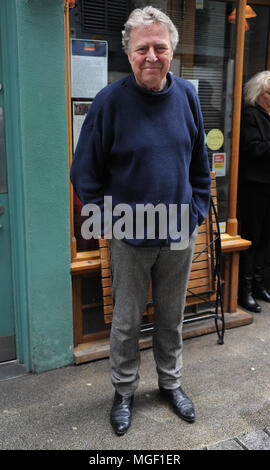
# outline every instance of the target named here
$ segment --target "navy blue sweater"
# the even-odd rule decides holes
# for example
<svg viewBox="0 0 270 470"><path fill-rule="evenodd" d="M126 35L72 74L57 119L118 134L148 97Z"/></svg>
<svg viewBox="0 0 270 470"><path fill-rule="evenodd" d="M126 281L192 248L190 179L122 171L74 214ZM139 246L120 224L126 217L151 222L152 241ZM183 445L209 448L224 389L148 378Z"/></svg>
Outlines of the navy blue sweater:
<svg viewBox="0 0 270 470"><path fill-rule="evenodd" d="M70 177L76 193L83 204L94 203L103 209L103 195L112 196L113 207L120 203L127 203L134 209L137 204L178 204L178 220L177 227L181 228L180 204L189 204L189 234L192 233L197 223L200 225L208 213L210 196L210 175L207 152L205 146L204 130L199 101L195 88L187 80L168 74L168 87L160 92L152 92L138 86L132 74L107 86L97 94L84 121L71 168ZM166 240L129 239L124 241L137 245L169 245L171 241L169 234Z"/></svg>

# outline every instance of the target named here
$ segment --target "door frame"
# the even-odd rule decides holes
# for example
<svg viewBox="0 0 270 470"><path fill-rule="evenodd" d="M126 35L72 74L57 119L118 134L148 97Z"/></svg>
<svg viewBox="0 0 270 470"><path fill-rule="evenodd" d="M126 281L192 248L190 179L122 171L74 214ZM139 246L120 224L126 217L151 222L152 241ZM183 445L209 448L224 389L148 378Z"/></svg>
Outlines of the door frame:
<svg viewBox="0 0 270 470"><path fill-rule="evenodd" d="M31 364L28 307L27 296L27 285L25 239L25 225L23 175L21 152L21 135L20 131L19 110L20 106L17 61L18 54L17 47L16 6L15 0L5 0L1 3L0 18L0 25L2 49L3 77L3 81L4 85L3 89L5 106L5 122L8 182L9 188L9 209L11 236L11 251L13 295L15 326L17 361L24 364L27 370L31 370ZM17 115L17 119L13 117Z"/></svg>

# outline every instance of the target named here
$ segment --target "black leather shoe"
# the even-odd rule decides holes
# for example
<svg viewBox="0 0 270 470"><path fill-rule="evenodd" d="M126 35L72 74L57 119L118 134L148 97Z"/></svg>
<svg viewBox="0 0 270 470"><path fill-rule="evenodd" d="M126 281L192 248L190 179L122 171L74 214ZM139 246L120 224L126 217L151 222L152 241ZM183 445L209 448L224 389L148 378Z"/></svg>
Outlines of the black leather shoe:
<svg viewBox="0 0 270 470"><path fill-rule="evenodd" d="M160 392L162 397L169 401L169 402L173 407L174 412L180 417L186 421L192 423L195 419L195 414L194 407L192 402L183 391L181 387L172 390L166 389L160 387Z"/></svg>
<svg viewBox="0 0 270 470"><path fill-rule="evenodd" d="M116 390L113 405L111 411L111 424L113 428L117 435L123 435L127 431L131 424L131 420L133 401L133 396L129 397L121 396Z"/></svg>

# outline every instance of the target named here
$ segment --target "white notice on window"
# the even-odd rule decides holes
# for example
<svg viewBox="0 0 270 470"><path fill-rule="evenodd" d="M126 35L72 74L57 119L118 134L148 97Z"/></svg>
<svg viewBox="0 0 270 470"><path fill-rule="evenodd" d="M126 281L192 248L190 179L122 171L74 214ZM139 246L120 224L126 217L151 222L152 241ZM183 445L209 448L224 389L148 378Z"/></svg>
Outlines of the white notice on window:
<svg viewBox="0 0 270 470"><path fill-rule="evenodd" d="M92 99L103 88L108 84L108 45L106 41L71 39L71 94L72 98L83 98Z"/></svg>

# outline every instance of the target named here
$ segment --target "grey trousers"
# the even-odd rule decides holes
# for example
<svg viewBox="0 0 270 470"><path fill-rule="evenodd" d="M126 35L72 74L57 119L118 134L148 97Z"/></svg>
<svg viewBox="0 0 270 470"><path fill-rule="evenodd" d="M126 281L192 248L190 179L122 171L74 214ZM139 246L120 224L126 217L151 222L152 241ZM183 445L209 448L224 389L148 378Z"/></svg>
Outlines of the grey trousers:
<svg viewBox="0 0 270 470"><path fill-rule="evenodd" d="M169 389L177 388L180 384L182 361L182 328L187 286L194 247L198 231L197 226L190 238L188 247L184 250L172 250L168 247L134 247L120 240L112 239L110 244L114 306L110 340L110 360L112 384L121 395L129 396L133 395L139 383L139 372L140 358L139 341L142 318L146 305L150 280L152 277L152 294L155 311L154 315L153 352L155 360L159 386Z"/></svg>

